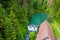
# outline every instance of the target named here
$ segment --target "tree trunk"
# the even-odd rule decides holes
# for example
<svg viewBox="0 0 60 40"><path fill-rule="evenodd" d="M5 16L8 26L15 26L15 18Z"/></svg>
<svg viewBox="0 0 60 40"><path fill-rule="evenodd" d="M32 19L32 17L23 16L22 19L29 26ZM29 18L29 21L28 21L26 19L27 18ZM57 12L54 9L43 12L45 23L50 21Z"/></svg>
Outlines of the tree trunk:
<svg viewBox="0 0 60 40"><path fill-rule="evenodd" d="M38 0L37 4L37 8L38 7L42 6L42 4L44 0Z"/></svg>
<svg viewBox="0 0 60 40"><path fill-rule="evenodd" d="M51 7L51 6L53 2L53 0L48 0L47 4L47 8Z"/></svg>

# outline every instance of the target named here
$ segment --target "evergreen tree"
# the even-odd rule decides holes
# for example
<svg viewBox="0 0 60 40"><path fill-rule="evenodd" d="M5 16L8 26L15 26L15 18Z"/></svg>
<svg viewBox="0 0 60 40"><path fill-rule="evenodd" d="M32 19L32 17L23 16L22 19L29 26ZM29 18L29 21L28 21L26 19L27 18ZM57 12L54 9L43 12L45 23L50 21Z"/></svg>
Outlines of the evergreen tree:
<svg viewBox="0 0 60 40"><path fill-rule="evenodd" d="M4 38L4 32L5 28L4 27L4 23L6 15L6 12L1 3L0 4L0 40L3 40Z"/></svg>
<svg viewBox="0 0 60 40"><path fill-rule="evenodd" d="M27 26L28 22L27 15L27 10L25 6L20 4L19 1L20 0L13 0L15 1L11 0L8 2L8 6L7 10L9 14L8 13L8 17L12 20L10 21L13 21L13 25L11 28L12 29L12 27L14 27L13 29L15 29L14 33L15 35L15 36L11 35L15 38L16 37L16 40L24 40L25 37L27 32ZM15 24L16 22L16 26L14 26ZM12 22L10 23L12 24ZM13 32L12 33L13 35ZM16 32L16 33L15 34L15 32ZM11 34L11 33L10 32L10 34ZM13 39L12 38L12 40L13 40Z"/></svg>
<svg viewBox="0 0 60 40"><path fill-rule="evenodd" d="M32 15L38 11L41 12L42 10L42 12L46 11L48 13L51 24L52 27L56 37L60 37L59 34L60 36L60 31L59 33L60 27L59 23L60 21L60 1L58 0L53 0L53 3L51 0L52 4L49 4L50 3L46 0L0 0L0 40L24 40L27 33L27 27L28 23L32 16ZM35 39L35 37L33 37L33 33L32 32L30 38L31 36L31 40ZM49 5L46 4L48 3ZM34 35L35 35L35 34L34 33Z"/></svg>

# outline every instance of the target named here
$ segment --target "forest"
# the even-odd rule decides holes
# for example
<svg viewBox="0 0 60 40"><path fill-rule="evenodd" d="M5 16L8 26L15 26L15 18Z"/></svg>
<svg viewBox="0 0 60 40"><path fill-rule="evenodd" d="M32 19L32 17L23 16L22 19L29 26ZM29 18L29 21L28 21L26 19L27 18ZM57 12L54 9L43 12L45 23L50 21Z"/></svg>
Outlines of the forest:
<svg viewBox="0 0 60 40"><path fill-rule="evenodd" d="M60 38L60 0L0 0L0 40L24 40L26 35L28 31L27 28L27 24L28 26L29 21L34 13L39 12L43 12L41 13L46 12L48 15L48 19L50 23L52 28L55 35L55 37ZM31 33L31 40L34 40L35 38L34 34L35 35L36 34Z"/></svg>

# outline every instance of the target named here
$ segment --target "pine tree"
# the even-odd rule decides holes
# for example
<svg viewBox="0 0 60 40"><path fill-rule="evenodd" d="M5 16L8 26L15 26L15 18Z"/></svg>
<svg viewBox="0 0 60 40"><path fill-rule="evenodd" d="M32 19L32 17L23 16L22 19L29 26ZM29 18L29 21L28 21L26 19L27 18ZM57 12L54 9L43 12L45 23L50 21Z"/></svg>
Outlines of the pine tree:
<svg viewBox="0 0 60 40"><path fill-rule="evenodd" d="M1 3L0 4L0 40L4 40L4 33L5 27L4 29L4 24L6 13L6 12Z"/></svg>
<svg viewBox="0 0 60 40"><path fill-rule="evenodd" d="M26 11L27 10L26 7L24 5L22 5L19 3L19 0L15 0L13 1L13 0L11 0L8 2L8 7L7 7L7 10L9 14L8 14L8 18L7 21L12 21L10 26L12 27L10 28L10 31L12 29L12 34L10 33L10 35L8 35L9 33L7 33L7 36L10 36L11 35L13 38L16 38L16 40L24 40L25 37L27 32L27 24L28 24L28 19L27 19L27 11ZM15 39L13 39L11 37L9 37L10 38L10 40L12 39L12 40L15 40ZM11 26L12 24L13 26ZM14 25L16 25L15 27ZM9 20L8 19L9 19ZM8 24L8 23L7 23ZM8 26L9 26L9 25ZM9 27L8 27L9 28ZM13 28L12 28L13 27ZM6 30L7 31L7 30ZM13 34L13 35L12 34ZM7 37L6 37L7 38Z"/></svg>
<svg viewBox="0 0 60 40"><path fill-rule="evenodd" d="M1 0L2 5L3 4L3 7L5 9L6 12L4 12L5 14L3 14L4 17L4 25L3 25L5 29L4 31L4 38L5 40L24 40L25 37L27 32L27 24L28 24L28 19L27 19L27 9L26 9L26 6L24 4L22 5L22 3L20 3L21 0L15 0L13 1L13 0L9 0L9 1L6 0L6 1L3 0L3 1ZM4 15L6 15L5 17ZM1 8L1 7L0 8ZM1 9L2 10L2 9ZM7 12L7 13L6 13ZM2 15L2 14L1 14ZM2 16L1 17L2 17Z"/></svg>

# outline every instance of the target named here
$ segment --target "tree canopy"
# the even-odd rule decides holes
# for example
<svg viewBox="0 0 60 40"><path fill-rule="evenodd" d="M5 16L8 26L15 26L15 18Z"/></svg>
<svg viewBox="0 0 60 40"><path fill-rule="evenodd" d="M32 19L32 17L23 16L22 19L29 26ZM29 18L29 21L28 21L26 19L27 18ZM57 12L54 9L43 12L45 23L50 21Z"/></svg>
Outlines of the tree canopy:
<svg viewBox="0 0 60 40"><path fill-rule="evenodd" d="M56 37L60 37L60 25L59 25L60 24L60 21L59 20L60 20L60 1L59 0L54 0L52 1L52 0L0 0L0 40L24 40L27 33L29 31L27 30L27 26L33 14L37 12L46 12L48 15L49 16L49 20L53 30ZM31 33L31 40L33 40L34 37L33 37L35 34L33 35L33 33ZM32 35L33 35L33 36Z"/></svg>

